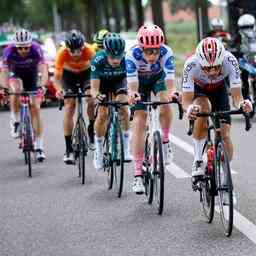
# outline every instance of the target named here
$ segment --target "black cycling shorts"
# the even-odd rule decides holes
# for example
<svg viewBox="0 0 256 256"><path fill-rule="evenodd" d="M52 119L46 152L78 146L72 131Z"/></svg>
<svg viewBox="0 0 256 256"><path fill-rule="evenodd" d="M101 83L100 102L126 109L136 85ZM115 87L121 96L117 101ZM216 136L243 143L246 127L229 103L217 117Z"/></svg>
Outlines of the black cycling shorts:
<svg viewBox="0 0 256 256"><path fill-rule="evenodd" d="M24 72L22 73L11 73L10 78L10 79L14 78L15 79L20 79L22 80L22 84L24 91L37 91L38 89L37 85L38 81L38 72Z"/></svg>
<svg viewBox="0 0 256 256"><path fill-rule="evenodd" d="M79 73L75 73L71 71L67 70L64 69L63 71L62 80L61 80L63 88L65 92L73 93L77 93L78 91L78 85L80 85L84 91L88 89L90 89L90 69L85 70Z"/></svg>
<svg viewBox="0 0 256 256"><path fill-rule="evenodd" d="M126 79L124 79L120 81L111 81L101 80L100 83L100 90L99 90L101 94L105 94L108 97L113 94L115 96L117 96L119 94L127 94L127 84Z"/></svg>
<svg viewBox="0 0 256 256"><path fill-rule="evenodd" d="M227 88L225 84L223 82L223 85L221 85L213 91L209 91L205 90L201 87L199 85L195 84L194 89L194 95L195 93L194 99L198 97L205 96L209 99L210 103L211 103L212 111L229 111L230 109L229 97ZM225 115L222 121L220 122L224 123L231 124L231 119L230 115Z"/></svg>

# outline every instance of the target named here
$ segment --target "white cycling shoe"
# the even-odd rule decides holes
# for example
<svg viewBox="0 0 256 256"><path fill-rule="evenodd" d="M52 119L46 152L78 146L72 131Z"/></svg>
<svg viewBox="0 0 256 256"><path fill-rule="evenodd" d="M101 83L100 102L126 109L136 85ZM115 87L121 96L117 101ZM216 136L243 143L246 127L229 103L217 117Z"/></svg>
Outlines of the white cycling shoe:
<svg viewBox="0 0 256 256"><path fill-rule="evenodd" d="M170 165L172 163L173 159L173 149L170 142L166 143L161 144L163 145L163 153L164 161L165 165Z"/></svg>
<svg viewBox="0 0 256 256"><path fill-rule="evenodd" d="M138 177L134 177L134 180L132 188L133 192L137 194L141 194L145 193L145 187L143 183L143 180L141 176L136 176Z"/></svg>

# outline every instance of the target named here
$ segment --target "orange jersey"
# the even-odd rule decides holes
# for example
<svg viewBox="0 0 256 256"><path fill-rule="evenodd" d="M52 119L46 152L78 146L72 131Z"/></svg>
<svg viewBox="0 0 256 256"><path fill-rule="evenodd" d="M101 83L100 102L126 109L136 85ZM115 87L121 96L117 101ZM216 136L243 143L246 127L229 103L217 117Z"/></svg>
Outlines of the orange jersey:
<svg viewBox="0 0 256 256"><path fill-rule="evenodd" d="M57 79L61 79L62 75L64 69L71 71L75 73L79 73L89 68L90 68L90 62L93 57L95 54L95 52L92 46L86 43L82 50L81 56L77 59L72 56L69 51L66 47L61 47L57 53L56 59L55 62L55 76Z"/></svg>

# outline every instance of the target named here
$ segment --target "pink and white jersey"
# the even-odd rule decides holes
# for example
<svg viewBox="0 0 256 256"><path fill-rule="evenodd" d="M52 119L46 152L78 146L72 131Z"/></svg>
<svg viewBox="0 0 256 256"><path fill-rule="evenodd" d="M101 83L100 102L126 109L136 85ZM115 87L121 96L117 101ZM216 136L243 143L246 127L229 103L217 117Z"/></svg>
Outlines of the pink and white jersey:
<svg viewBox="0 0 256 256"><path fill-rule="evenodd" d="M183 83L182 87L183 92L194 92L194 85L197 84L202 88L206 90L213 90L219 86L223 86L225 84L224 79L227 78L229 79L230 88L241 87L240 72L239 65L237 60L231 52L225 51L224 55L224 59L220 75L214 78L210 77L203 71L197 56L195 54L188 58L184 65L183 76Z"/></svg>

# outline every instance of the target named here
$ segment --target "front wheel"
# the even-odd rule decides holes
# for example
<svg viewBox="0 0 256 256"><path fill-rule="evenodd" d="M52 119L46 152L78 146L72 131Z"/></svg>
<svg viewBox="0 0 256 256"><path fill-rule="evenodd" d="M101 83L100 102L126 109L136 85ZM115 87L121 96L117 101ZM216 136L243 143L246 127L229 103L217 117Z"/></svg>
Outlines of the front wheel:
<svg viewBox="0 0 256 256"><path fill-rule="evenodd" d="M25 162L28 166L28 177L32 177L32 171L31 156L31 151L24 151L24 154Z"/></svg>
<svg viewBox="0 0 256 256"><path fill-rule="evenodd" d="M221 142L217 145L216 162L216 182L219 201L219 207L220 215L224 230L224 232L226 236L230 236L232 232L233 226L233 189L232 180L229 162L228 156L226 151L222 142Z"/></svg>
<svg viewBox="0 0 256 256"><path fill-rule="evenodd" d="M153 171L154 191L154 195L157 208L157 212L160 216L162 214L164 205L164 163L163 158L162 143L160 134L159 130L154 133L153 139L154 137L153 146Z"/></svg>

